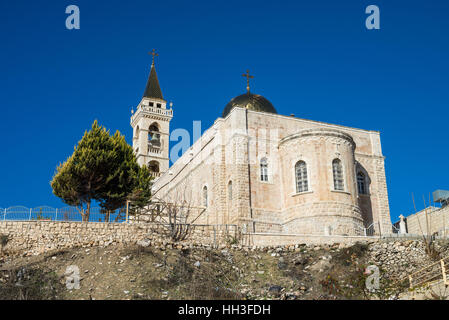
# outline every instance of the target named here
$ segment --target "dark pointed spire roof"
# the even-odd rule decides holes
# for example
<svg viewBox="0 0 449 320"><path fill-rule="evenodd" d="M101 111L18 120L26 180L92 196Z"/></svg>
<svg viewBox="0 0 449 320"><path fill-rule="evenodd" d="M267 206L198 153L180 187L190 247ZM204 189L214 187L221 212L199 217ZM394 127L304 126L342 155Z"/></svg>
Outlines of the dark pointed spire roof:
<svg viewBox="0 0 449 320"><path fill-rule="evenodd" d="M151 65L151 69L149 77L147 83L145 91L143 97L152 98L163 99L162 91L161 90L157 76L155 68L154 63Z"/></svg>

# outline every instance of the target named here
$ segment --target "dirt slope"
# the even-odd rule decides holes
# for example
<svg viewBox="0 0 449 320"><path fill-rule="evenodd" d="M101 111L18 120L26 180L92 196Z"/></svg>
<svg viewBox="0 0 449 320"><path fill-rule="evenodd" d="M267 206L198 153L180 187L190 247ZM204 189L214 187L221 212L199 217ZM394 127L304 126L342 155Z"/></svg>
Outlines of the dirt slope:
<svg viewBox="0 0 449 320"><path fill-rule="evenodd" d="M199 247L189 249L172 246L113 246L70 249L50 252L43 255L28 257L5 257L0 260L0 299L362 299L375 298L366 290L364 271L369 262L368 244L358 244L347 248L339 245L317 247L301 245L291 250L281 249L253 250L237 248L216 249ZM396 297L400 291L404 291L404 286L385 278L381 280L382 288L376 296L381 298ZM80 274L80 289L66 289L66 271L68 266L77 266Z"/></svg>

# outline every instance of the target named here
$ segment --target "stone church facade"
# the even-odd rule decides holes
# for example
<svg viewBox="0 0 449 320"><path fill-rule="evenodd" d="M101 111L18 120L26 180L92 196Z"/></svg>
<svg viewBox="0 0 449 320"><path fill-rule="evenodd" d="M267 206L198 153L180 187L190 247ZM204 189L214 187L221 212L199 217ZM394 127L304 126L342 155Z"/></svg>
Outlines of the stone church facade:
<svg viewBox="0 0 449 320"><path fill-rule="evenodd" d="M363 235L368 229L375 234L392 233L384 164L379 132L342 126L277 114L276 109L267 99L250 91L248 82L247 92L231 100L215 123L169 168L169 125L173 112L164 99L157 79L153 58L153 63L144 95L131 119L133 130L133 146L140 164L148 165L155 177L153 188L153 198L199 208L198 215L189 219L196 224L235 224L251 232L286 234L341 235Z"/></svg>

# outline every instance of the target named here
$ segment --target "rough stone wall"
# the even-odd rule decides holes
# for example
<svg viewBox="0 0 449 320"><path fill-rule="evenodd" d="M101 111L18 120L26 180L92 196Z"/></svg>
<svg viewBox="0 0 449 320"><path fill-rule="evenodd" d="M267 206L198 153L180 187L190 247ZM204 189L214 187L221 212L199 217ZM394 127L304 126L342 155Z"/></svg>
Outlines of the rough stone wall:
<svg viewBox="0 0 449 320"><path fill-rule="evenodd" d="M7 245L6 249L13 253L17 252L31 254L39 254L50 250L77 247L104 246L119 244L132 244L149 239L155 242L166 243L171 242L166 233L167 229L165 225L148 223L130 224L120 224L73 222L8 221L0 223L0 234L8 235L10 239ZM180 244L205 245L220 245L233 244L247 246L268 246L291 245L303 243L325 244L340 243L354 243L358 241L374 241L379 238L373 237L334 236L293 235L280 233L266 233L267 229L263 229L263 224L258 224L262 229L256 233L243 233L241 229L234 225L197 225L192 228L189 237ZM271 226L271 230L276 230L276 226Z"/></svg>
<svg viewBox="0 0 449 320"><path fill-rule="evenodd" d="M16 248L20 250L31 249L35 249L42 251L68 247L73 247L85 245L103 245L117 243L126 243L135 242L144 237L146 233L144 229L136 225L99 223L67 222L10 221L0 222L0 233L10 236L10 240L8 246Z"/></svg>
<svg viewBox="0 0 449 320"><path fill-rule="evenodd" d="M63 222L19 221L0 221L0 234L8 235L10 239L7 245L8 248L14 251L27 252L32 252L38 254L51 250L84 246L105 246L113 244L132 244L144 239L151 238L160 241L168 241L169 239L166 235L167 226L159 224L143 223L137 224L127 224L83 222ZM197 225L191 229L191 232L187 240L189 243L208 244L222 244L233 239L238 239L239 231L237 227L232 225L219 225L215 226L201 225Z"/></svg>
<svg viewBox="0 0 449 320"><path fill-rule="evenodd" d="M12 253L39 254L50 250L77 247L104 246L119 244L134 244L138 242L150 240L154 243L170 243L166 225L147 223L131 224L67 222L26 221L0 221L0 234L8 235L10 239L5 249ZM398 263L398 267L408 266L413 267L416 259L421 260L426 258L422 241L389 239L375 237L330 235L330 236L321 235L277 233L268 233L263 228L263 224L259 224L260 229L255 233L245 233L236 225L195 225L187 239L178 244L183 245L200 245L217 246L230 245L266 247L287 246L302 244L352 244L358 242L368 242L372 243L380 241L385 243L374 244L371 257L373 261L389 265L391 267ZM403 256L393 261L390 256L398 257L398 253ZM273 231L280 226L271 226Z"/></svg>
<svg viewBox="0 0 449 320"><path fill-rule="evenodd" d="M424 242L419 240L415 241L411 240L399 241L384 241L370 244L369 253L370 263L371 263L381 268L386 272L386 276L397 279L404 279L410 274L417 271L425 266L434 263L426 252ZM437 241L435 244L435 248L440 254L440 259L449 255L447 240L446 242Z"/></svg>

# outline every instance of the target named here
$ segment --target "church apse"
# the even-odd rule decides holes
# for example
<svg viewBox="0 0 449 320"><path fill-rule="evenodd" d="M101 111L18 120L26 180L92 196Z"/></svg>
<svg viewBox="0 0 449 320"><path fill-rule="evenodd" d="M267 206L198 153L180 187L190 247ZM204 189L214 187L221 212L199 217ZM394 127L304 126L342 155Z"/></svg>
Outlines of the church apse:
<svg viewBox="0 0 449 320"><path fill-rule="evenodd" d="M338 130L319 128L315 129L305 129L282 139L279 144L279 150L283 171L282 175L284 192L283 196L284 204L284 229L286 233L315 234L331 233L352 235L357 234L363 227L363 221L360 208L357 201L355 186L355 179L354 156L355 144L351 136Z"/></svg>

